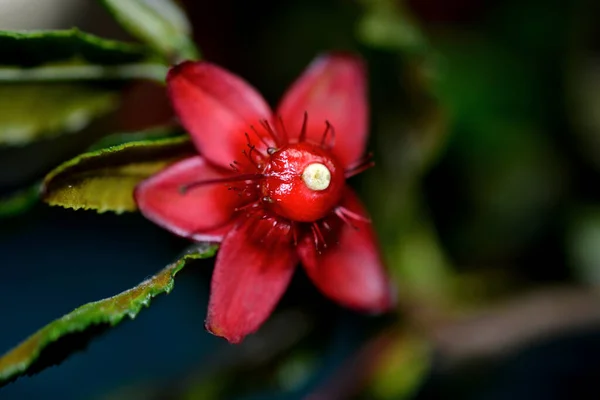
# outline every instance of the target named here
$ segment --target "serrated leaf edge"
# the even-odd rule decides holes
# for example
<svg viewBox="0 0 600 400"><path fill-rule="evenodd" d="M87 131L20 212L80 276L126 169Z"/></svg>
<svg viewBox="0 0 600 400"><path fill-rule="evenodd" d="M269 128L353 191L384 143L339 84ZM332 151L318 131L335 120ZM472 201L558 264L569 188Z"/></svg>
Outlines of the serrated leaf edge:
<svg viewBox="0 0 600 400"><path fill-rule="evenodd" d="M81 332L91 326L107 322L112 327L118 324L127 316L131 319L135 318L144 306L149 307L152 299L158 295L164 293L169 294L174 286L174 276L185 266L188 261L207 258L214 256L218 246L213 244L198 252L187 254L170 264L158 273L134 287L109 298L85 304L60 318L50 323L32 335L0 357L0 386L24 374L27 370L39 357L44 348L67 334ZM64 331L55 328L54 324L66 323L78 315L99 304L140 289L162 278L163 274L169 270L168 281L157 290L152 290L143 298L135 299L130 308L114 315L105 315L84 324L77 324ZM31 355L20 362L5 362L12 356L37 340L39 341L32 352L27 353ZM3 368L4 363L8 364Z"/></svg>

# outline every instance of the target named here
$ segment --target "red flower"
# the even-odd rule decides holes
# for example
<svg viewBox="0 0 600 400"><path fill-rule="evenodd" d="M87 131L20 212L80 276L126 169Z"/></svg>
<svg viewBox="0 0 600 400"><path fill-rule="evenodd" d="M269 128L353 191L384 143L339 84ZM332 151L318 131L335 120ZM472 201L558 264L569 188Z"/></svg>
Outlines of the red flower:
<svg viewBox="0 0 600 400"><path fill-rule="evenodd" d="M326 55L317 59L287 92L274 115L257 91L242 79L208 62L185 62L171 69L167 77L168 91L174 108L201 154L178 162L140 184L136 189L135 198L142 213L157 224L179 235L201 241L221 241L213 277L206 326L209 331L235 343L256 330L267 318L286 289L298 260L302 263L308 275L324 294L347 307L374 313L386 311L392 306L392 298L374 233L364 208L345 180L371 166L372 162L364 154L367 131L367 114L365 72L361 59L346 55Z"/></svg>

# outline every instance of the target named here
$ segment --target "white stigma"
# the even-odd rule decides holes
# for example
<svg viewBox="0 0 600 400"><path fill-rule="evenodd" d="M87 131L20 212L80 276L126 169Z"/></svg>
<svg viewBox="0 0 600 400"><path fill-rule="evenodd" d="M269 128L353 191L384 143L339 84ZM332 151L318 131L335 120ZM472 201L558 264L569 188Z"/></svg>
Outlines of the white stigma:
<svg viewBox="0 0 600 400"><path fill-rule="evenodd" d="M321 191L326 189L329 187L331 180L331 174L328 168L324 165L320 163L312 163L307 166L304 170L302 174L302 178L307 187L312 190L317 191Z"/></svg>

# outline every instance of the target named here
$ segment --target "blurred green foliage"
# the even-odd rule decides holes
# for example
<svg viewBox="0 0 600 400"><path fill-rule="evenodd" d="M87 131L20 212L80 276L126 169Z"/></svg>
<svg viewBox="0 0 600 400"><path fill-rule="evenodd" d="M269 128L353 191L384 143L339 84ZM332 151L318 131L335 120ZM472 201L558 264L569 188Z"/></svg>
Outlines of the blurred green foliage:
<svg viewBox="0 0 600 400"><path fill-rule="evenodd" d="M172 63L187 59L194 59L200 56L194 43L190 40L191 26L184 12L172 0L130 0L126 1L112 0L100 0L103 4L120 23L135 36L153 48Z"/></svg>
<svg viewBox="0 0 600 400"><path fill-rule="evenodd" d="M7 84L0 86L0 108L4 111L0 117L0 146L23 146L32 142L49 138L60 135L79 132L97 118L117 109L119 97L116 91L100 87L86 86L70 84L51 84L41 85L23 84L19 85Z"/></svg>

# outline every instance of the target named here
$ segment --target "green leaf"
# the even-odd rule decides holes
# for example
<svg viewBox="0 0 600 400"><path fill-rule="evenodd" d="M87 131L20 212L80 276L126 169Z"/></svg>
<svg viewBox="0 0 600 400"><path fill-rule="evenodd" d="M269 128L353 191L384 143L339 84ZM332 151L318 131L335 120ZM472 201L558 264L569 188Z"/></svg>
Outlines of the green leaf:
<svg viewBox="0 0 600 400"><path fill-rule="evenodd" d="M143 79L152 80L158 83L164 84L168 68L167 66L161 64L151 63L138 63L134 64L112 65L107 66L97 65L78 65L70 64L45 66L30 68L4 68L0 67L0 82L15 83L70 81L122 80Z"/></svg>
<svg viewBox="0 0 600 400"><path fill-rule="evenodd" d="M183 132L179 126L160 126L136 132L125 132L112 134L103 138L91 146L87 151L96 151L110 147L138 141L154 141L169 138L173 138L177 136L182 137ZM40 199L40 182L28 187L19 189L4 195L0 195L0 219L6 218L21 214L29 210Z"/></svg>
<svg viewBox="0 0 600 400"><path fill-rule="evenodd" d="M72 81L77 80L151 79L162 83L166 74L167 66L156 62L150 49L144 46L105 39L73 29L67 30L27 31L0 31L0 82Z"/></svg>
<svg viewBox="0 0 600 400"><path fill-rule="evenodd" d="M177 126L172 126L166 125L164 126L158 126L139 131L131 132L118 132L104 137L89 148L89 151L97 150L136 141L150 141L163 139L178 136L182 136L184 132Z"/></svg>
<svg viewBox="0 0 600 400"><path fill-rule="evenodd" d="M60 134L77 132L88 125L95 119L116 109L118 105L119 95L112 90L92 86L69 84L58 84L36 85L31 84L13 85L0 85L0 145L11 146L22 146L36 140L51 138Z"/></svg>
<svg viewBox="0 0 600 400"><path fill-rule="evenodd" d="M154 174L173 162L186 156L194 154L194 149L187 137L147 141L131 142L83 154L62 164L47 175L44 181L42 191L42 199L50 205L76 209L90 209L100 212L113 211L118 213L137 210L133 197L133 192L136 185L142 180Z"/></svg>
<svg viewBox="0 0 600 400"><path fill-rule="evenodd" d="M21 376L34 374L50 366L55 365L61 362L73 353L86 347L93 338L120 323L127 317L134 319L143 308L149 306L152 299L158 295L169 292L173 289L175 276L189 261L213 257L218 246L203 243L177 261L169 265L154 276L144 281L135 287L112 297L84 305L45 326L20 344L0 357L0 386L5 385Z"/></svg>
<svg viewBox="0 0 600 400"><path fill-rule="evenodd" d="M182 10L172 0L99 0L130 33L149 45L171 62L175 62L185 59L195 59L199 57L198 52L191 39L191 26Z"/></svg>
<svg viewBox="0 0 600 400"><path fill-rule="evenodd" d="M0 196L0 219L9 217L23 213L32 207L39 199L39 184L35 184L27 188L19 190L8 195Z"/></svg>
<svg viewBox="0 0 600 400"><path fill-rule="evenodd" d="M28 31L0 31L0 65L11 66L31 67L44 64L69 61L85 62L98 65L113 65L139 62L147 59L150 53L142 46L104 39L90 34L84 33L75 28L68 30Z"/></svg>

